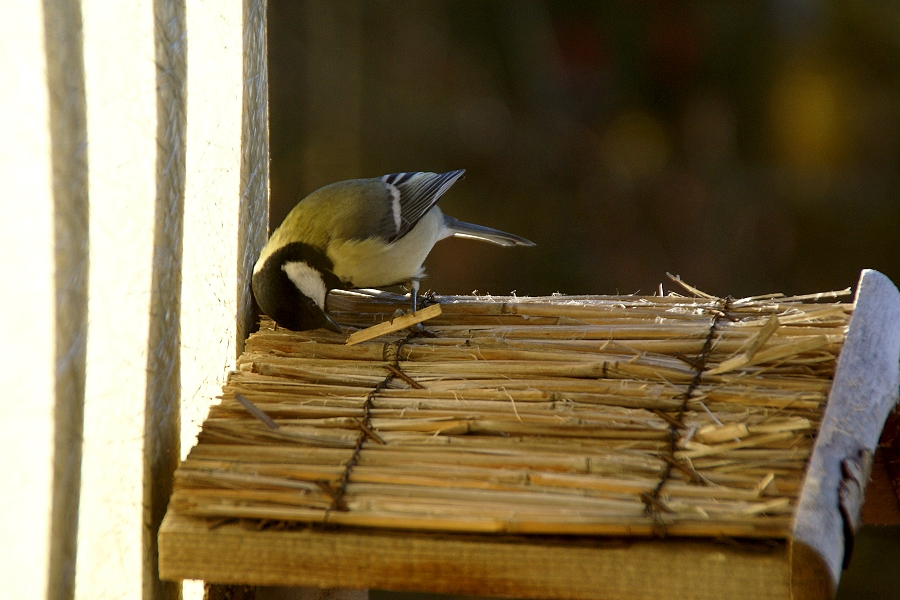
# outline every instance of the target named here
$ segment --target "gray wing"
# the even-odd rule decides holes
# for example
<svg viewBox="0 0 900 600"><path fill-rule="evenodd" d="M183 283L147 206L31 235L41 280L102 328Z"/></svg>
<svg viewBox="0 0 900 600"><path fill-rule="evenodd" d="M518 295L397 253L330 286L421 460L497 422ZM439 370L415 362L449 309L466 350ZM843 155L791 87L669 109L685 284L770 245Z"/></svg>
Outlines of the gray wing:
<svg viewBox="0 0 900 600"><path fill-rule="evenodd" d="M440 174L425 172L413 172L389 174L380 178L385 185L390 203L390 209L378 227L380 236L391 242L401 238L408 233L429 210L437 203L440 198L463 174L465 170L458 170Z"/></svg>

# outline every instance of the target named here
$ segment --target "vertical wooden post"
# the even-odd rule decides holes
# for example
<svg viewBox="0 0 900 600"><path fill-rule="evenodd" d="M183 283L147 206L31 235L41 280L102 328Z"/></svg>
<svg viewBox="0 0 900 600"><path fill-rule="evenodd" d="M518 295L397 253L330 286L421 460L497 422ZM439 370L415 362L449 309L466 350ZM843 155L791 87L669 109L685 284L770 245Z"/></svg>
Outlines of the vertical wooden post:
<svg viewBox="0 0 900 600"><path fill-rule="evenodd" d="M181 309L186 159L187 32L185 0L154 0L153 6L156 76L156 191L149 329L147 345L147 373L143 441L143 492L144 526L142 540L144 598L179 600L180 588L176 583L161 581L158 576L158 553L157 532L164 516L172 490L174 472L180 460L181 340Z"/></svg>
<svg viewBox="0 0 900 600"><path fill-rule="evenodd" d="M250 284L253 267L268 236L269 192L269 132L267 42L267 0L243 0L243 81L241 147L241 198L238 229L238 270L237 283L238 307L237 354L243 351L244 343L253 325L255 316Z"/></svg>
<svg viewBox="0 0 900 600"><path fill-rule="evenodd" d="M81 468L88 315L88 191L86 109L80 2L75 0L53 2L44 0L43 4L49 100L54 228L55 325L56 329L53 476L49 566L47 595L51 598L69 599L74 596L76 551Z"/></svg>

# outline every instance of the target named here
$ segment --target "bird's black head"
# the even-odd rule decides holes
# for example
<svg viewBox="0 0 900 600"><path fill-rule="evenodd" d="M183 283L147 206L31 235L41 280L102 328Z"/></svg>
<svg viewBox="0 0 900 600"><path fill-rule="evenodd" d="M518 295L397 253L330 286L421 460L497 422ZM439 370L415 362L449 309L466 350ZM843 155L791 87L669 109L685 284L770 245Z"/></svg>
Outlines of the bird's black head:
<svg viewBox="0 0 900 600"><path fill-rule="evenodd" d="M296 331L324 328L337 332L341 331L340 327L325 311L325 298L329 290L341 286L339 279L332 272L333 264L322 252L304 243L294 242L281 247L266 258L254 271L252 279L252 289L257 302L263 312L273 319L279 326Z"/></svg>

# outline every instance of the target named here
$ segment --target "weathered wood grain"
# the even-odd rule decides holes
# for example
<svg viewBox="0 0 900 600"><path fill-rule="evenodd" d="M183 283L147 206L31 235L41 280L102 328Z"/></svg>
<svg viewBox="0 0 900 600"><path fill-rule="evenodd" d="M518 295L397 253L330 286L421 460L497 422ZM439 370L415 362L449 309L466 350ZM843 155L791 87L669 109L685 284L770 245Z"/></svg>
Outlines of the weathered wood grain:
<svg viewBox="0 0 900 600"><path fill-rule="evenodd" d="M414 534L385 531L344 530L249 531L239 524L226 524L211 530L207 521L172 514L168 514L159 535L162 552L161 575L166 578L201 577L208 581L265 585L299 585L321 587L365 588L527 598L602 599L614 600L688 598L703 600L788 598L790 582L787 547L784 542L756 543L608 538L518 538L501 536Z"/></svg>
<svg viewBox="0 0 900 600"><path fill-rule="evenodd" d="M235 339L237 354L242 353L244 343L258 317L255 312L250 283L253 267L268 237L269 215L269 99L267 23L266 0L241 0L243 17L242 55L242 78L243 82L241 131L240 204L237 230L238 244L237 283L235 287L237 302Z"/></svg>
<svg viewBox="0 0 900 600"><path fill-rule="evenodd" d="M800 498L792 537L794 589L797 598L831 597L836 589L849 540L845 539L845 523L840 506L839 491L843 479L842 464L848 459L856 459L861 451L874 453L886 417L897 401L898 381L898 361L900 357L900 294L888 278L876 271L864 270L860 278L855 308L846 342L840 356L828 403L810 461ZM861 506L844 508L858 514Z"/></svg>
<svg viewBox="0 0 900 600"><path fill-rule="evenodd" d="M74 594L84 411L88 317L88 223L89 219L86 110L81 7L78 1L43 2L48 85L55 237L54 256L56 343L56 364L54 417L55 423L54 466L48 596L54 598L71 598Z"/></svg>
<svg viewBox="0 0 900 600"><path fill-rule="evenodd" d="M156 533L164 516L173 484L173 474L179 463L181 378L181 312L185 197L187 116L186 98L188 83L186 8L184 0L153 0L155 55L157 82L156 113L156 197L153 228L153 255L151 268L150 311L146 366L147 372L144 418L143 468L144 472L143 488L144 532L142 537L143 575L143 598L180 600L180 586L160 579L158 575L158 543Z"/></svg>

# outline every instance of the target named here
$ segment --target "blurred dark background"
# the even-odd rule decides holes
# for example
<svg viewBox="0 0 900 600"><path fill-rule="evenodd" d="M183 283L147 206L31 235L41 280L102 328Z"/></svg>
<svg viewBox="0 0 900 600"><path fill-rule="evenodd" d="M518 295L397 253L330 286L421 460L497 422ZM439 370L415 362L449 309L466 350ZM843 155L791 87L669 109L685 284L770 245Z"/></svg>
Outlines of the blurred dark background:
<svg viewBox="0 0 900 600"><path fill-rule="evenodd" d="M537 241L537 248L511 250L463 240L440 242L426 263L430 278L422 285L443 293L487 292L501 294L653 293L669 270L711 294L740 296L771 292L804 293L854 286L861 268L876 268L900 282L900 4L806 0L707 2L491 1L269 0L272 225L277 225L300 198L327 182L401 171L467 169L466 176L440 201L445 213L515 233Z"/></svg>
<svg viewBox="0 0 900 600"><path fill-rule="evenodd" d="M463 240L440 242L426 263L430 277L422 286L443 293L488 292L498 294L654 293L668 270L708 292L722 296L825 291L855 285L861 268L875 268L900 281L900 3L801 0L705 2L652 1L639 3L562 0L430 0L269 0L272 226L278 225L298 199L328 182L403 171L467 169L467 175L440 201L444 211L461 219L500 228L535 240L537 248L505 249ZM845 574L840 598L897 598L899 527L863 529L851 571ZM403 599L408 596L373 591L373 600Z"/></svg>

